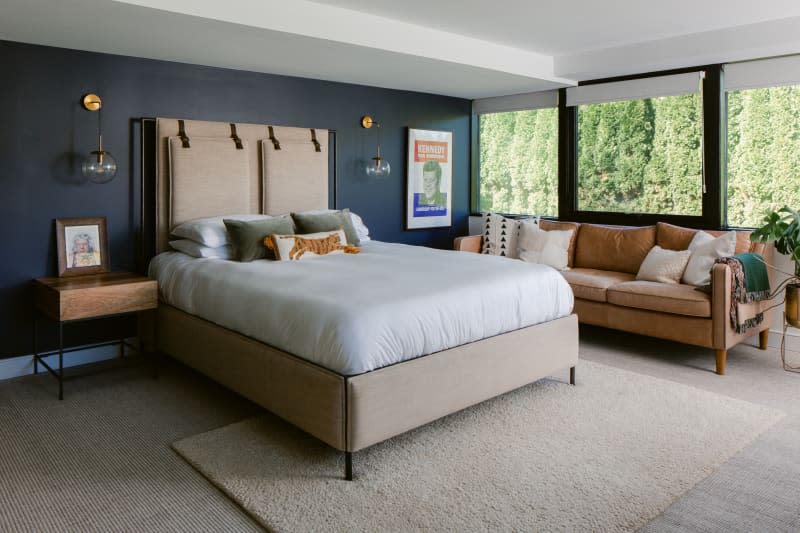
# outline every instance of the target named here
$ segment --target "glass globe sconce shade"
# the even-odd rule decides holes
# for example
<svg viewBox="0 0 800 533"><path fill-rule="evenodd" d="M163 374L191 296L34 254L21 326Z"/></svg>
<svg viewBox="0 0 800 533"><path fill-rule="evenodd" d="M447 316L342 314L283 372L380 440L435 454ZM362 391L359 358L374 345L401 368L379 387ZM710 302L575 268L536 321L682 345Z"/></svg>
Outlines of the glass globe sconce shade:
<svg viewBox="0 0 800 533"><path fill-rule="evenodd" d="M108 152L102 149L102 137L100 137L98 150L93 151L87 156L82 165L82 171L84 176L93 183L102 184L110 182L115 177L117 169L117 164L115 158Z"/></svg>
<svg viewBox="0 0 800 533"><path fill-rule="evenodd" d="M84 96L82 103L85 109L92 112L98 112L98 146L97 150L90 152L83 162L82 167L82 173L88 180L94 183L101 184L108 183L115 177L117 170L117 164L115 158L107 151L103 149L102 138L102 129L101 114L102 102L99 96L90 93Z"/></svg>
<svg viewBox="0 0 800 533"><path fill-rule="evenodd" d="M388 161L380 156L375 156L377 157L372 158L372 163L366 165L366 172L367 176L372 177L382 177L390 175L390 165Z"/></svg>
<svg viewBox="0 0 800 533"><path fill-rule="evenodd" d="M361 119L361 126L366 129L370 128L374 125L377 129L377 145L376 154L366 166L365 170L367 177L384 177L389 175L391 169L390 164L386 159L381 156L380 137L380 123L376 122L369 116L363 116Z"/></svg>

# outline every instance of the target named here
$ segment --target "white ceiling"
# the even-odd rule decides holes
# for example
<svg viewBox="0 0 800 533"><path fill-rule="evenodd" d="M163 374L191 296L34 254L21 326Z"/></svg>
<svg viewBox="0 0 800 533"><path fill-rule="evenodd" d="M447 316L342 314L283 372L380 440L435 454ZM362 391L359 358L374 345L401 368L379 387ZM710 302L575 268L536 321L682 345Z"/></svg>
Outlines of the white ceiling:
<svg viewBox="0 0 800 533"><path fill-rule="evenodd" d="M471 98L522 93L574 84L578 80L800 52L800 3L796 0L725 0L673 0L669 2L636 0L562 0L558 2L541 0L402 0L226 0L0 0L0 39L245 70L290 75Z"/></svg>
<svg viewBox="0 0 800 533"><path fill-rule="evenodd" d="M596 50L786 18L800 15L800 0L657 0L496 0L489 2L482 0L431 1L427 0L312 0L317 3L328 4L451 32L526 50L556 56Z"/></svg>

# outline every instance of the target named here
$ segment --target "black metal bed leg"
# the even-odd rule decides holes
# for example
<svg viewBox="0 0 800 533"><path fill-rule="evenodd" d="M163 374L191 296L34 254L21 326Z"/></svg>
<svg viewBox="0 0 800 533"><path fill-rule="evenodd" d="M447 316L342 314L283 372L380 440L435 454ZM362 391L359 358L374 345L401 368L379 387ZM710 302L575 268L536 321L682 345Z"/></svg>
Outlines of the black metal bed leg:
<svg viewBox="0 0 800 533"><path fill-rule="evenodd" d="M575 375L576 369L576 367L574 366L570 368L570 385L575 385L576 383Z"/></svg>
<svg viewBox="0 0 800 533"><path fill-rule="evenodd" d="M345 478L348 482L353 480L352 461L352 452L345 452Z"/></svg>

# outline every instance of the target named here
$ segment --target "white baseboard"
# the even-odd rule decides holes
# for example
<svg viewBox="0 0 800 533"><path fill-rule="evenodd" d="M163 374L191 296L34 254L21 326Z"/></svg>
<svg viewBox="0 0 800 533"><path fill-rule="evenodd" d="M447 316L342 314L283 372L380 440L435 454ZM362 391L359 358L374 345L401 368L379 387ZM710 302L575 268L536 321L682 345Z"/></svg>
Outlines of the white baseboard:
<svg viewBox="0 0 800 533"><path fill-rule="evenodd" d="M119 345L110 345L109 346L91 347L78 350L64 354L64 368L82 365L112 359L119 356ZM33 374L33 354L4 359L0 359L0 381ZM58 361L58 354L43 358L52 367L57 369ZM136 353L135 350L126 345L125 350L126 355ZM134 338L125 340L134 346L138 345L137 340ZM39 373L48 372L40 364Z"/></svg>
<svg viewBox="0 0 800 533"><path fill-rule="evenodd" d="M800 331L794 328L788 328L786 335L786 349L788 350L800 352ZM782 336L782 331L779 329L771 328L768 341L768 347L779 349L780 347ZM759 342L759 338L757 334L743 341L743 343L754 346L758 346Z"/></svg>

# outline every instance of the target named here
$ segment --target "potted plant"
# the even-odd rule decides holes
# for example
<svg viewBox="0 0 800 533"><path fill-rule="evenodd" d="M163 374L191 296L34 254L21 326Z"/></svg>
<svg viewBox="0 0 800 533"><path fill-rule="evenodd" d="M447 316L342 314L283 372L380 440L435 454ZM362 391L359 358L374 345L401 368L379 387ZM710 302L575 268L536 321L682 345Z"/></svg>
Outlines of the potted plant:
<svg viewBox="0 0 800 533"><path fill-rule="evenodd" d="M787 323L795 327L800 327L800 213L787 207L783 207L777 211L772 211L764 217L765 224L751 233L751 240L761 242L773 242L777 251L790 257L794 263L794 275L789 275L789 279L781 284L786 286L785 310Z"/></svg>

